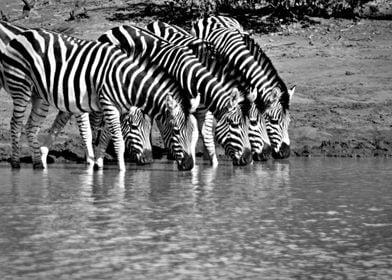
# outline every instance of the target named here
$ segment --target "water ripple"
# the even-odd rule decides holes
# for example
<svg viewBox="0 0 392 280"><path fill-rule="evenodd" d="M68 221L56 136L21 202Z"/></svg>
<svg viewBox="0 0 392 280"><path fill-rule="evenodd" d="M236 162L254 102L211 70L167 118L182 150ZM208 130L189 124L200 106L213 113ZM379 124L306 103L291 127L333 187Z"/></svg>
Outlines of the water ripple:
<svg viewBox="0 0 392 280"><path fill-rule="evenodd" d="M120 176L114 167L97 173L84 171L80 166L67 168L52 166L46 174L23 167L19 172L12 172L7 168L0 168L2 183L0 190L0 279L376 279L392 279L392 220L390 203L392 194L389 183L390 162L291 159L290 161L273 161L241 168L236 168L225 162L218 168L200 165L190 172L176 172L173 165L156 163L149 167L137 169L133 166Z"/></svg>

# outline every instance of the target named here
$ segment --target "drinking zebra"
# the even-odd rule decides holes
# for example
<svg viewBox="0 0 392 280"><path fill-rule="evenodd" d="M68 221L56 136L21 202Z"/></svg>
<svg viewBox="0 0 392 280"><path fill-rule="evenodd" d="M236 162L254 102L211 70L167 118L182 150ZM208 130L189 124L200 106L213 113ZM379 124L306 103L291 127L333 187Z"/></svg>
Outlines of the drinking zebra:
<svg viewBox="0 0 392 280"><path fill-rule="evenodd" d="M241 83L232 67L226 62L224 57L214 51L213 46L203 43L203 41L193 36L178 26L170 25L160 21L156 21L147 25L146 28L155 34L176 45L192 47L194 45L200 44L203 48L193 48L195 54L199 59L208 69L212 73L229 89L234 87L239 88L246 96L247 85ZM250 121L249 126L249 139L254 160L265 160L269 158L270 152L270 142L266 131L264 117L258 116L259 112L255 109L255 105L252 101L249 116ZM200 133L202 134L204 144L212 162L214 162L215 150L214 137L208 133L212 133L213 119L210 119L212 115L208 113L204 115L200 113L196 115L198 120Z"/></svg>
<svg viewBox="0 0 392 280"><path fill-rule="evenodd" d="M244 32L241 26L233 21L227 22L224 17L211 17L196 21L192 26L192 34L199 38L211 43L216 47L217 51L226 56L228 60L232 62L239 78L250 87L257 90L257 96L256 103L257 107L261 113L265 111L266 115L266 127L270 140L272 148L272 156L275 158L287 158L290 154L290 142L288 133L288 129L290 120L289 105L292 97L294 93L295 87L288 89L286 85L280 77L269 59L250 35Z"/></svg>
<svg viewBox="0 0 392 280"><path fill-rule="evenodd" d="M180 94L170 94L181 91L174 80L154 66L148 58L139 56L130 57L115 46L99 42L82 40L42 30L30 30L22 33L10 41L1 57L1 66L3 74L5 88L13 99L14 107L11 122L12 152L11 163L12 167L19 167L19 148L20 130L27 104L32 100L32 110L26 126L27 137L33 152L33 162L37 165L41 164L39 148L36 134L48 112L49 105L55 106L58 110L75 114L78 118L78 124L87 135L82 135L84 143L91 142L91 131L89 121L85 113L99 111L103 112L105 121L112 136L120 170L125 170L124 153L124 142L121 132L120 115L129 111L131 106L135 106L162 119L162 122L172 126L173 133L170 144L175 152L178 165L181 170L191 169L193 165L195 139L197 135L196 121L184 103ZM88 158L91 162L94 157L93 151L87 151Z"/></svg>
<svg viewBox="0 0 392 280"><path fill-rule="evenodd" d="M137 165L143 165L151 163L153 160L152 151L151 136L152 122L151 118L140 109L132 105L129 112L120 116L122 134L124 139L126 149L131 157L135 161ZM105 149L108 145L111 139L105 127L103 112L89 112L89 119L93 134L93 143L99 147L101 157L96 160L97 167L101 168L103 164ZM46 168L47 157L49 152L49 148L59 134L72 116L72 113L59 111L52 125L44 139L43 144L41 147L41 159L44 166Z"/></svg>
<svg viewBox="0 0 392 280"><path fill-rule="evenodd" d="M128 52L131 57L137 54L148 55L156 63L180 83L183 89L192 97L200 96L200 104L202 104L213 114L217 121L216 128L216 134L217 142L223 146L227 155L231 157L234 165L243 165L251 162L251 154L248 133L248 126L246 116L249 106L249 102L239 94L238 90L233 88L229 90L208 71L199 61L190 48L177 46L166 41L147 30L134 26L120 26L110 30L98 39L104 42L110 42L119 46Z"/></svg>
<svg viewBox="0 0 392 280"><path fill-rule="evenodd" d="M136 158L136 163L140 165L151 162L152 160L152 147L150 138L151 128L151 122L146 114L143 117L143 112L139 109L132 106L130 112L121 116L122 132L125 142L125 146L130 150L132 155ZM46 168L47 157L49 150L48 148L68 121L72 115L72 114L64 112L59 112L55 119L52 126L49 130L47 135L41 148L41 160L44 168ZM4 21L0 21L0 53L4 51L8 43L19 34L29 29L27 28L15 25ZM93 130L101 130L103 127L103 114L89 114L89 120L92 126ZM89 145L88 150L94 150L90 143L86 143ZM101 139L102 143L107 143L109 139ZM2 88L1 77L0 78L0 89ZM134 123L137 122L137 125L129 126ZM98 138L96 142L100 142Z"/></svg>

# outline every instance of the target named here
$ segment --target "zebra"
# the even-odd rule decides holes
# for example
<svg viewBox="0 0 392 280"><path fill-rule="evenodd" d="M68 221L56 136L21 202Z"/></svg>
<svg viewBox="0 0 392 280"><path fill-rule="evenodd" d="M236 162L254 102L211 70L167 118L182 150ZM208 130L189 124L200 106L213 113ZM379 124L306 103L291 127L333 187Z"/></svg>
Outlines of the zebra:
<svg viewBox="0 0 392 280"><path fill-rule="evenodd" d="M123 25L113 28L100 37L98 40L104 42L109 42L120 46L132 56L136 54L148 55L152 60L179 82L188 95L188 97L200 98L200 104L204 104L212 113L217 120L216 129L216 134L217 142L223 146L226 154L232 159L234 165L244 165L249 164L252 160L248 132L248 123L246 118L246 114L248 105L247 99L252 97L250 96L242 97L236 88L227 90L224 85L203 66L190 48L181 46L177 46L140 27ZM192 47L198 47L198 44ZM195 108L198 106L191 106Z"/></svg>
<svg viewBox="0 0 392 280"><path fill-rule="evenodd" d="M247 92L246 85L241 84L236 77L236 73L232 71L225 61L225 59L215 52L211 56L211 52L207 49L213 49L213 47L206 44L204 48L200 48L194 49L195 54L204 65L220 80L224 83L227 88L235 87L240 88L242 92ZM261 116L256 116L259 114L255 107L255 105L252 101L250 110L249 137L253 158L256 160L266 160L269 158L270 150L270 142L267 134L266 133L265 122ZM193 36L183 29L177 26L168 24L160 21L156 21L147 25L146 29L176 45L187 46L195 44L198 44L203 41ZM215 148L213 136L207 134L212 132L213 120L209 118L213 115L207 113L204 117L203 113L198 115L199 130L202 129L201 134L203 137L204 144L208 152L212 162L216 162L213 158L215 154Z"/></svg>
<svg viewBox="0 0 392 280"><path fill-rule="evenodd" d="M181 88L167 75L154 66L148 59L139 57L130 57L120 49L112 44L83 40L43 30L27 30L10 41L1 57L0 65L2 69L6 90L13 99L14 107L11 123L12 153L11 162L12 167L19 167L19 141L21 124L28 102L32 101L32 110L26 126L28 140L33 152L33 162L41 164L39 157L40 153L37 138L37 133L43 120L46 116L50 105L55 106L58 110L75 114L81 131L88 135L82 135L84 143L91 140L90 124L86 113L93 112L103 112L105 122L113 138L115 151L117 156L119 170L125 171L124 152L124 141L121 134L120 121L120 115L129 111L131 106L135 106L150 114L160 118L162 122L172 126L173 133L170 144L175 152L179 170L188 170L193 168L194 150L198 136L195 119L182 99L181 94L171 95L172 91L178 92ZM94 151L87 151L88 160L94 158Z"/></svg>
<svg viewBox="0 0 392 280"><path fill-rule="evenodd" d="M151 136L152 122L151 118L140 109L132 105L129 112L120 116L122 134L125 142L125 146L132 159L134 159L137 165L143 165L151 163L153 160L152 151ZM100 147L102 157L97 160L97 167L99 168L103 166L103 156L105 151L102 151L109 145L110 137L105 129L105 125L102 112L91 112L89 115L89 119L93 134L93 142L95 146ZM43 144L40 149L41 151L41 160L45 168L46 168L47 157L49 152L49 148L55 139L65 126L72 116L72 113L64 112L59 111L51 127L48 131L48 134L44 137Z"/></svg>
<svg viewBox="0 0 392 280"><path fill-rule="evenodd" d="M225 21L223 17L211 17L198 20L192 24L192 29L191 33L198 38L205 40L214 45L218 52L225 55L228 60L232 62L240 78L252 88L257 90L256 106L261 113L265 112L266 120L266 127L272 148L272 156L275 158L287 158L290 154L290 143L288 131L290 120L289 105L295 90L295 86L289 89L278 74L271 61L261 49L251 36L245 32L239 24Z"/></svg>
<svg viewBox="0 0 392 280"><path fill-rule="evenodd" d="M141 118L143 112L139 109L132 106L130 112L122 116L121 115L122 132L125 141L126 147L130 150L132 155L136 158L136 164L141 165L152 162L152 148L150 136L151 132L151 125L150 120L147 115L144 114L144 119ZM59 112L55 119L44 140L43 146L41 148L41 160L44 168L47 168L47 158L49 150L48 148L73 114L71 114L64 112ZM0 52L4 52L5 49L8 43L19 34L30 29L24 27L12 24L4 21L0 21ZM103 115L99 115L97 120L97 114L89 114L89 120L94 130L101 130L103 122L102 123ZM136 120L138 123L137 127L136 125L129 127L130 124L135 123ZM88 150L92 150L94 148L88 143L89 147ZM110 139L102 139L105 143ZM0 77L0 89L2 88L1 79ZM95 141L99 143L99 138Z"/></svg>

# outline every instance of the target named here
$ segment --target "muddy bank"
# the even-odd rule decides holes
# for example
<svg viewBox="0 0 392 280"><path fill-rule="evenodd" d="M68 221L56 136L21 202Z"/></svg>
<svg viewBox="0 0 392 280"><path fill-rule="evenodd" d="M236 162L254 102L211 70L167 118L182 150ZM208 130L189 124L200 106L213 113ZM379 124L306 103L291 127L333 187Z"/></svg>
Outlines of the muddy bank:
<svg viewBox="0 0 392 280"><path fill-rule="evenodd" d="M271 59L288 86L297 85L296 90L291 106L292 122L290 126L291 157L317 156L326 157L392 157L392 21L380 20L363 20L321 19L313 24L299 22L285 26L280 32L265 34L255 34L256 39L266 53ZM136 23L142 26L154 17L139 17L134 21L127 16L122 20L113 20L113 14L120 12L117 7L89 10L89 19L66 21L69 11L63 10L57 5L47 5L35 10L30 18L15 21L15 23L33 27L61 27L68 30L73 36L90 39L94 39L107 30L120 24ZM82 162L84 157L80 139L75 122L71 121L52 148L50 161L63 162ZM11 115L12 105L10 98L4 91L0 91L0 161L7 161L10 156L9 120ZM166 155L159 134L155 128L153 132L154 157L158 158ZM28 161L29 153L27 142L23 138L22 147L23 160ZM49 127L56 113L54 110L44 124L43 133ZM202 149L200 144L197 155L201 156ZM223 151L219 148L219 154L223 156Z"/></svg>

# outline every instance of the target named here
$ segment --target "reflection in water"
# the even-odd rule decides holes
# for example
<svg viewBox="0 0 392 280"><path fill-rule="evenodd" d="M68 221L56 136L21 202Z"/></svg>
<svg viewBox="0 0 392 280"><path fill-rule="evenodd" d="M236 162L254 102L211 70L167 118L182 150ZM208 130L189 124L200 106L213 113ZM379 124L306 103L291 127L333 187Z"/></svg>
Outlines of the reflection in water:
<svg viewBox="0 0 392 280"><path fill-rule="evenodd" d="M391 279L392 251L392 219L390 202L392 197L389 181L391 166L390 161L322 160L310 159L274 161L243 167L235 167L223 161L218 168L200 164L193 171L179 172L169 163L163 162L140 168L130 164L128 171L119 173L115 166L99 171L91 171L75 166L52 166L47 172L23 168L17 171L1 166L0 202L2 213L0 217L0 279L52 279L56 278L75 279L211 279Z"/></svg>

